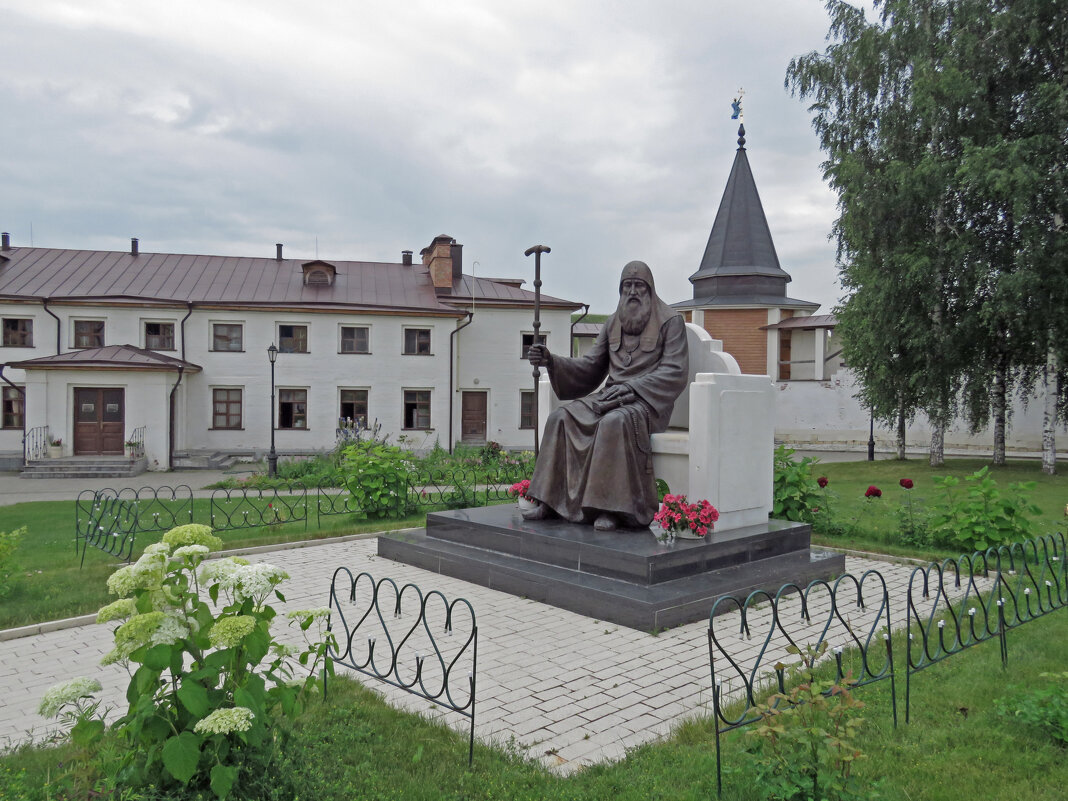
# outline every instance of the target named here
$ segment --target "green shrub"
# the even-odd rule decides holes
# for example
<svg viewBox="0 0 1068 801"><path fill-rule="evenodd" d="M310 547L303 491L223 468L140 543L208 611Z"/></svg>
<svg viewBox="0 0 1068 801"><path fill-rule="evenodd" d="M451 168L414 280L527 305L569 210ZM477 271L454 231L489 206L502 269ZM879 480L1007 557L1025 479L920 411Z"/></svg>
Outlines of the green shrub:
<svg viewBox="0 0 1068 801"><path fill-rule="evenodd" d="M1068 747L1068 671L1057 674L1041 673L1042 677L1053 679L1055 683L1048 687L1038 688L1009 698L1000 698L995 701L995 708L1000 715L1038 728L1062 747Z"/></svg>
<svg viewBox="0 0 1068 801"><path fill-rule="evenodd" d="M21 539L26 533L26 528L24 527L8 532L0 532L0 598L6 597L11 591L14 585L14 574L19 570L13 557Z"/></svg>
<svg viewBox="0 0 1068 801"><path fill-rule="evenodd" d="M100 684L84 678L50 689L42 702L40 714L59 717L72 724L68 737L75 748L71 775L90 777L89 789L94 791L102 775L119 787L167 792L172 789L200 796L260 798L271 788L285 787L286 778L277 770L292 718L300 711L308 695L322 688L316 672L325 655L329 634L324 632L329 609L289 612L286 617L306 634L303 652L276 642L270 630L277 613L266 601L273 596L285 600L277 588L289 576L269 564L250 564L234 557L203 563L208 554L222 545L207 526L192 524L167 531L161 543L150 545L137 563L117 569L108 579L108 589L120 599L99 610L98 622L121 621L114 633L114 647L103 663L123 663L132 674L126 697L130 707L108 733L91 697ZM308 637L311 626L318 625L319 636Z"/></svg>
<svg viewBox="0 0 1068 801"><path fill-rule="evenodd" d="M811 467L817 460L811 457L804 457L799 460L794 459L795 450L780 445L774 451L774 489L772 517L811 524L815 522L816 511L824 501L824 493L812 475Z"/></svg>
<svg viewBox="0 0 1068 801"><path fill-rule="evenodd" d="M765 703L756 705L761 719L747 734L756 762L753 780L766 793L766 797L778 801L857 801L874 797L874 788L861 784L852 773L853 764L865 756L854 742L863 719L858 716L864 704L852 696L849 677L837 681L818 681L813 674L814 663L826 652L827 645L824 641L819 648L807 648L804 653L794 645L786 650L800 656L800 661L789 669L791 679L797 682L787 693L775 693Z"/></svg>
<svg viewBox="0 0 1068 801"><path fill-rule="evenodd" d="M932 544L954 546L965 552L981 551L1007 543L1032 538L1035 533L1034 521L1029 518L1042 512L1027 496L1036 486L1035 481L1010 484L1005 491L1000 490L995 479L989 475L989 467L984 467L965 478L966 486L963 492L957 490L961 480L953 476L935 477L934 481L943 493L935 507L929 526Z"/></svg>
<svg viewBox="0 0 1068 801"><path fill-rule="evenodd" d="M357 505L369 519L400 517L407 514L411 505L408 498L409 480L415 472L415 466L410 453L396 446L373 440L354 443L342 451L342 470L345 477L345 484Z"/></svg>

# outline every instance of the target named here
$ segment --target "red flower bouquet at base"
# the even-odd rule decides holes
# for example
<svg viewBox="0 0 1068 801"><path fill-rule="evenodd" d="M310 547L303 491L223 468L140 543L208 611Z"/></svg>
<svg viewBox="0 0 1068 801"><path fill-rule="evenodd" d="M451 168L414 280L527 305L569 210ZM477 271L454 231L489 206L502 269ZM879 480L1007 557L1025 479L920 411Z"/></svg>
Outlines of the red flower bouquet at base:
<svg viewBox="0 0 1068 801"><path fill-rule="evenodd" d="M696 503L688 503L685 495L666 494L660 509L654 517L654 523L658 524L669 537L682 533L690 532L699 537L704 537L713 530L715 521L719 520L719 513L708 500L702 500Z"/></svg>

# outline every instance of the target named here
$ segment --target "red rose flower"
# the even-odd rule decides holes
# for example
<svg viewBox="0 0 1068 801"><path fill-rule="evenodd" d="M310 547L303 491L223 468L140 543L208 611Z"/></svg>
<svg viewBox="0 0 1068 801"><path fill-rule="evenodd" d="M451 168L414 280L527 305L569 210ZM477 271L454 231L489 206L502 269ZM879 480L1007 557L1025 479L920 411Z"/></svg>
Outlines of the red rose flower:
<svg viewBox="0 0 1068 801"><path fill-rule="evenodd" d="M817 484L821 489L826 487L829 482L828 478L825 476L820 476L817 480Z"/></svg>
<svg viewBox="0 0 1068 801"><path fill-rule="evenodd" d="M900 486L907 490L912 489L914 485L913 480L906 478L900 479Z"/></svg>
<svg viewBox="0 0 1068 801"><path fill-rule="evenodd" d="M882 493L878 487L872 485L867 488L865 493L865 497L869 498L874 497L876 498L881 497Z"/></svg>

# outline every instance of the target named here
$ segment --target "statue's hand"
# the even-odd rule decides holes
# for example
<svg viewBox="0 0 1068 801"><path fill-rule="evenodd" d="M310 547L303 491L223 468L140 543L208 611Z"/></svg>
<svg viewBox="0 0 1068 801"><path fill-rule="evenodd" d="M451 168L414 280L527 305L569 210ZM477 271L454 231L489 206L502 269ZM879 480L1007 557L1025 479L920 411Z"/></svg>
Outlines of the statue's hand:
<svg viewBox="0 0 1068 801"><path fill-rule="evenodd" d="M527 354L528 361L535 367L547 367L551 365L552 361L552 356L547 347L543 344L536 344L529 348Z"/></svg>
<svg viewBox="0 0 1068 801"><path fill-rule="evenodd" d="M600 401L604 403L614 403L621 406L634 400L635 394L631 388L625 384L621 383L607 388L600 397Z"/></svg>

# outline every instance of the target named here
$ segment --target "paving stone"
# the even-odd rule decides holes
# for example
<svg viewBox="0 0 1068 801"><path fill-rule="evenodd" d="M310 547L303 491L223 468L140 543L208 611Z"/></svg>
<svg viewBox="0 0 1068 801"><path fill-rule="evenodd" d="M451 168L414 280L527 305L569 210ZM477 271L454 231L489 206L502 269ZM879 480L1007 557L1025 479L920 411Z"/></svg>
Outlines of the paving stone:
<svg viewBox="0 0 1068 801"><path fill-rule="evenodd" d="M479 625L479 650L476 733L480 740L502 744L517 743L564 775L591 763L621 759L629 749L664 736L683 720L711 712L712 676L708 660L707 619L653 636L403 565L376 557L377 540L367 539L252 555L251 561L268 561L290 572L291 579L284 588L288 601L275 607L280 611L326 605L332 573L339 565L441 592L448 598L464 597L474 606ZM105 684L104 702L123 710L128 676L120 666L99 667L99 661L111 648L113 626L91 624L0 642L0 742L16 743L47 731L53 724L35 715L41 694L52 684L79 675L95 676ZM733 658L746 670L764 647L770 619L770 608L749 616L752 638L740 634L737 613L715 621L715 632L723 644L730 643ZM466 735L470 720L357 673L353 675L393 705L443 722ZM846 568L856 573L878 568L897 600L906 593L912 566L849 558ZM730 665L720 660L715 667L726 692L740 693L742 683L729 674ZM766 645L765 663L786 657L781 636ZM873 605L866 610L850 610L850 621L861 627L874 616ZM279 626L280 639L300 643L299 633ZM904 622L903 605L899 599L891 619ZM822 623L814 618L810 630L817 633Z"/></svg>

